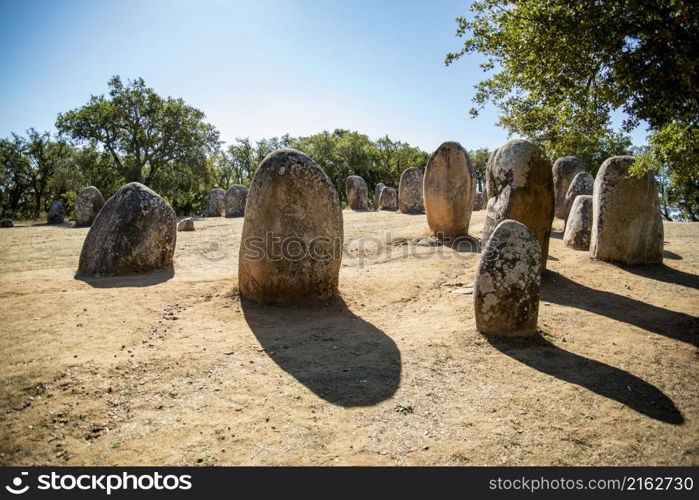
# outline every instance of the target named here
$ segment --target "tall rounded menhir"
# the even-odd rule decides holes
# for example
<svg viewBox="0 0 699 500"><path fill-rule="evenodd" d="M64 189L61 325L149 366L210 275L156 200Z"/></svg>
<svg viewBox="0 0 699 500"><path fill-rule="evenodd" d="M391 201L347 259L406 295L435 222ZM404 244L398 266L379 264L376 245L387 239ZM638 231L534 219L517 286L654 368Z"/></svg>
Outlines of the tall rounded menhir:
<svg viewBox="0 0 699 500"><path fill-rule="evenodd" d="M600 168L594 182L592 206L593 211L590 250L590 256L595 259L632 265L639 264L661 264L663 259L664 232L656 183L652 173L647 173L639 177L630 174L629 169L635 159L630 156L616 156L607 159Z"/></svg>
<svg viewBox="0 0 699 500"><path fill-rule="evenodd" d="M475 180L474 171L469 156L463 147L457 142L444 142L433 154L426 165L423 184L423 196L425 209L430 230L434 235L451 238L467 236L475 192Z"/></svg>
<svg viewBox="0 0 699 500"><path fill-rule="evenodd" d="M226 217L244 217L246 201L248 193L248 190L245 186L238 184L232 186L226 191L225 198L225 213Z"/></svg>
<svg viewBox="0 0 699 500"><path fill-rule="evenodd" d="M351 175L346 178L346 193L349 209L357 211L364 211L368 210L368 187L365 181L362 177L355 175Z"/></svg>
<svg viewBox="0 0 699 500"><path fill-rule="evenodd" d="M101 193L95 186L88 186L81 191L77 196L75 208L77 226L90 226L102 208L105 202Z"/></svg>
<svg viewBox="0 0 699 500"><path fill-rule="evenodd" d="M240 248L238 277L240 294L259 303L301 303L323 300L337 295L343 243L343 220L338 195L326 173L308 156L295 149L277 149L267 155L255 173L248 194Z"/></svg>
<svg viewBox="0 0 699 500"><path fill-rule="evenodd" d="M416 167L409 167L402 172L399 183L398 196L398 203L400 212L405 213L421 213L424 211L423 190L423 175L421 170Z"/></svg>
<svg viewBox="0 0 699 500"><path fill-rule="evenodd" d="M541 278L540 263L542 256L540 245L534 233L522 223L512 220L504 220L498 224L483 250L474 281L474 305L477 330L483 334L505 336L534 336L537 332L537 323L540 293L540 282Z"/></svg>
<svg viewBox="0 0 699 500"><path fill-rule="evenodd" d="M487 206L481 242L484 247L498 224L506 219L516 220L529 228L535 235L541 248L542 257L541 262L542 271L546 266L552 222L554 215L554 195L551 164L536 145L524 140L511 140L498 148L490 168L490 180L493 192Z"/></svg>

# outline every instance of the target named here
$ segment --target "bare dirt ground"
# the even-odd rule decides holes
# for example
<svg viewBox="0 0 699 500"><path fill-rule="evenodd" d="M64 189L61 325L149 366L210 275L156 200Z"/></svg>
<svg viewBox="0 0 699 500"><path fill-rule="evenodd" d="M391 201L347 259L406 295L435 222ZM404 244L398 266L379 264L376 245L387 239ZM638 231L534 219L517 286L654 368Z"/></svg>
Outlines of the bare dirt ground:
<svg viewBox="0 0 699 500"><path fill-rule="evenodd" d="M587 253L568 250L561 243L562 221L555 221L548 268L543 280L539 320L541 339L523 342L487 339L474 331L472 295L453 293L473 282L478 254L404 244L425 234L426 217L387 213L343 212L348 250L356 256L361 243L355 239L370 236L389 243L381 249L366 239L368 259L343 258L340 300L314 308L259 306L240 299L237 290L237 259L242 219L199 219L195 233L179 233L174 271L85 282L73 279L86 229L38 225L0 230L0 465L48 464L87 465L283 464L612 465L699 465L699 320L699 224L666 223L666 265L630 269L589 260ZM480 236L484 211L472 214L471 235Z"/></svg>

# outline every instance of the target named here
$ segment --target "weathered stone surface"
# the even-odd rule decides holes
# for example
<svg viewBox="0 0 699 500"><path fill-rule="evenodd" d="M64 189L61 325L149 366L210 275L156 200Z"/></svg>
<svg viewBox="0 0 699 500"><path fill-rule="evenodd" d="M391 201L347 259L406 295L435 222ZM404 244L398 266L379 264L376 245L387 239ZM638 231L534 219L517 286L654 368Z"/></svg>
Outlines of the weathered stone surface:
<svg viewBox="0 0 699 500"><path fill-rule="evenodd" d="M564 205L563 218L565 221L569 217L569 213L577 196L582 195L592 195L595 178L590 174L586 172L578 172L571 182L565 197Z"/></svg>
<svg viewBox="0 0 699 500"><path fill-rule="evenodd" d="M95 277L148 271L171 266L176 244L176 230L177 220L174 211L166 201L146 186L136 182L132 182L120 188L114 196L107 201L93 223L84 241L79 262L78 275Z"/></svg>
<svg viewBox="0 0 699 500"><path fill-rule="evenodd" d="M637 264L661 264L663 259L663 228L656 183L651 172L639 177L629 175L629 168L635 159L630 156L616 156L607 159L601 166L594 183L593 198L593 218L590 249L591 257L595 259L632 265Z"/></svg>
<svg viewBox="0 0 699 500"><path fill-rule="evenodd" d="M581 172L585 172L584 166L581 160L574 156L567 156L556 159L552 171L555 199L555 216L564 220L567 214L565 203L566 194L572 181L577 174Z"/></svg>
<svg viewBox="0 0 699 500"><path fill-rule="evenodd" d="M177 225L177 230L180 231L195 231L195 227L193 219L192 220L191 216L180 221Z"/></svg>
<svg viewBox="0 0 699 500"><path fill-rule="evenodd" d="M14 224L12 220L8 219L2 219L4 220L0 221L0 227L5 228L10 228L14 227Z"/></svg>
<svg viewBox="0 0 699 500"><path fill-rule="evenodd" d="M364 179L359 176L353 175L346 178L346 194L349 208L353 210L362 211L368 210L368 187Z"/></svg>
<svg viewBox="0 0 699 500"><path fill-rule="evenodd" d="M64 222L64 218L65 212L64 207L62 203L58 201L54 201L51 205L47 213L47 224L60 224Z"/></svg>
<svg viewBox="0 0 699 500"><path fill-rule="evenodd" d="M491 198L495 196L495 191L494 180L492 170L494 163L495 157L499 148L495 148L494 150L490 152L487 162L485 175L484 190L483 192L484 196L483 204L483 208L486 208L488 202Z"/></svg>
<svg viewBox="0 0 699 500"><path fill-rule="evenodd" d="M379 199L378 208L382 210L389 210L393 211L398 209L398 198L396 190L393 188L388 186L384 186L381 190L379 195Z"/></svg>
<svg viewBox="0 0 699 500"><path fill-rule="evenodd" d="M398 192L399 210L403 213L421 213L424 211L423 192L423 175L421 169L414 167L410 167L403 171L400 178Z"/></svg>
<svg viewBox="0 0 699 500"><path fill-rule="evenodd" d="M592 225L592 195L578 195L572 204L572 207L569 213L563 238L563 243L568 247L577 250L589 251Z"/></svg>
<svg viewBox="0 0 699 500"><path fill-rule="evenodd" d="M225 201L226 193L223 189L219 188L215 188L209 192L208 203L204 215L206 217L221 217L225 216Z"/></svg>
<svg viewBox="0 0 699 500"><path fill-rule="evenodd" d="M475 195L475 179L474 172L469 156L463 147L457 142L445 142L434 152L427 164L424 177L423 190L425 209L430 230L434 235L452 238L467 235L473 206L473 199Z"/></svg>
<svg viewBox="0 0 699 500"><path fill-rule="evenodd" d="M327 299L337 294L342 253L343 235L342 213L337 193L325 172L309 157L298 151L286 148L273 151L262 161L254 176L248 196L239 257L239 286L242 295L261 303L301 303Z"/></svg>
<svg viewBox="0 0 699 500"><path fill-rule="evenodd" d="M75 208L76 216L76 226L90 226L94 220L104 204L104 199L100 191L95 186L88 186L81 191L77 196Z"/></svg>
<svg viewBox="0 0 699 500"><path fill-rule="evenodd" d="M540 245L542 254L541 265L545 269L554 210L554 198L551 165L537 146L525 140L511 140L498 149L491 169L493 196L488 202L481 243L484 246L499 223L506 219L511 219L522 223L534 233Z"/></svg>
<svg viewBox="0 0 699 500"><path fill-rule="evenodd" d="M386 186L382 183L378 183L375 187L374 205L374 209L377 210L379 209L379 199L381 190Z"/></svg>
<svg viewBox="0 0 699 500"><path fill-rule="evenodd" d="M226 217L240 217L244 216L247 196L248 194L248 190L245 186L237 184L230 187L225 194L225 213Z"/></svg>
<svg viewBox="0 0 699 500"><path fill-rule="evenodd" d="M540 262L543 256L536 236L525 225L513 220L505 220L499 223L483 250L474 282L474 299L476 326L478 331L485 334L507 336L530 336L536 334L540 292Z"/></svg>

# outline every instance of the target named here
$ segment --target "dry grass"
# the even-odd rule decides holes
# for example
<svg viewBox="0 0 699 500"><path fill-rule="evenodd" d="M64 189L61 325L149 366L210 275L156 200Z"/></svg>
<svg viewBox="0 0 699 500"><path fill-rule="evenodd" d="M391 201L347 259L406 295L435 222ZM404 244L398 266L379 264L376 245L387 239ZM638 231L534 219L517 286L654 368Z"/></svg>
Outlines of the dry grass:
<svg viewBox="0 0 699 500"><path fill-rule="evenodd" d="M198 220L195 233L179 233L174 271L85 282L73 279L86 228L35 226L0 230L0 293L2 366L0 373L1 465L41 464L98 465L121 464L497 464L674 465L699 463L699 383L697 378L699 286L699 224L666 223L666 266L629 269L589 260L587 253L570 251L561 244L561 221L556 222L540 310L541 338L531 343L489 340L474 332L472 297L450 292L473 281L478 256L439 247L442 256L424 257L435 248L418 246L418 255L403 255L407 241L424 235L426 218L395 213L344 213L349 251L357 254L363 236L389 243L382 249L365 240L372 257L362 262L345 257L341 273L341 300L316 308L263 307L240 300L237 291L237 257L242 219ZM480 235L483 211L473 214L471 234Z"/></svg>

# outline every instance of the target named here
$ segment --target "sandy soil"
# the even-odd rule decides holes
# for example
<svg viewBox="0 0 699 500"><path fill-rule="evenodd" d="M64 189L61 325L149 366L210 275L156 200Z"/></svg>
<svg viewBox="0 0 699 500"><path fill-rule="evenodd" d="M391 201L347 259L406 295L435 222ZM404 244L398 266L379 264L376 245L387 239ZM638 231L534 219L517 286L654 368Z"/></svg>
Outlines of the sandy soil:
<svg viewBox="0 0 699 500"><path fill-rule="evenodd" d="M568 250L561 243L562 221L555 222L548 268L543 280L539 340L522 342L487 339L475 332L471 295L454 293L472 282L479 256L473 253L406 244L426 233L425 216L343 212L348 253L341 268L341 300L315 308L263 307L241 300L237 292L237 259L242 219L199 219L195 233L179 233L174 271L85 282L73 279L86 229L38 225L0 230L0 464L136 465L189 464L507 464L608 465L699 464L699 320L699 224L666 223L666 266L627 268L590 261L587 253ZM473 214L470 234L480 236L484 211ZM356 258L364 244L366 259Z"/></svg>

